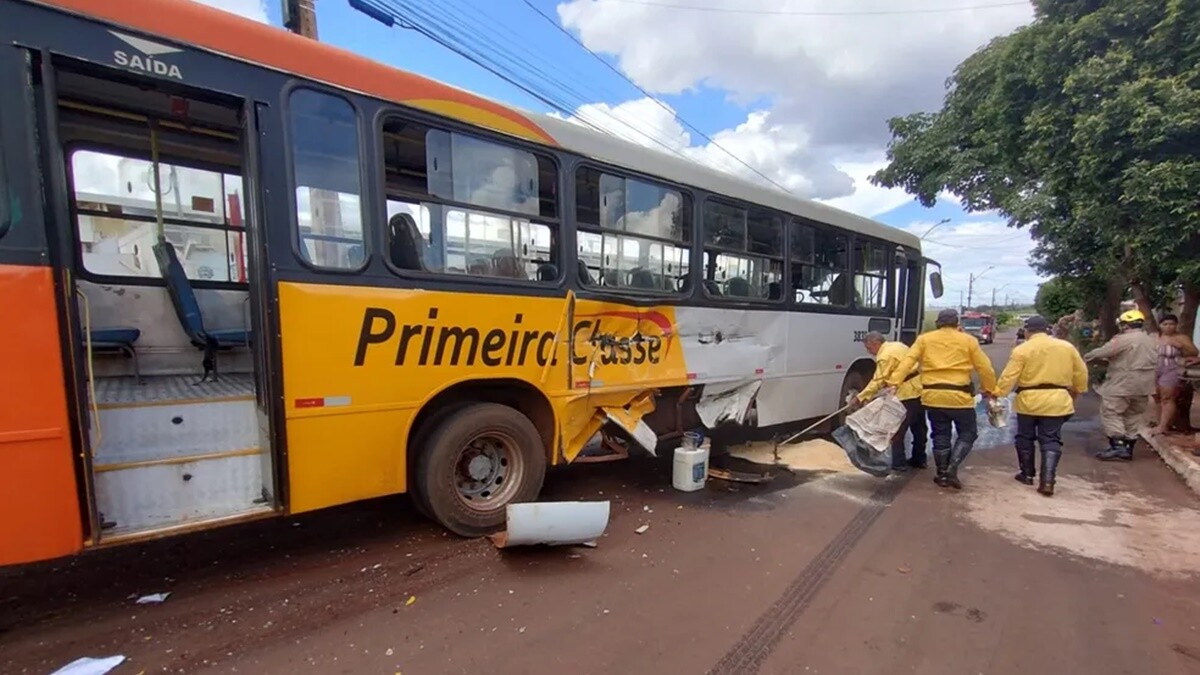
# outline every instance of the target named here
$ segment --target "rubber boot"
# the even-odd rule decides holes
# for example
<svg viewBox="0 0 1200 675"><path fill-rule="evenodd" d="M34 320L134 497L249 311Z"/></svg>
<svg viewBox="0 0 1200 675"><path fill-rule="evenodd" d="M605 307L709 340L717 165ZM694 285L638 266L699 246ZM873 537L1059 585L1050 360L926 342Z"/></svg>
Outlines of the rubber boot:
<svg viewBox="0 0 1200 675"><path fill-rule="evenodd" d="M1134 450L1139 438L1137 437L1130 438L1124 439L1124 444L1126 448L1127 452L1127 460L1130 461L1133 459Z"/></svg>
<svg viewBox="0 0 1200 675"><path fill-rule="evenodd" d="M933 453L936 469L936 475L933 480L938 486L947 487L946 476L948 470L950 459L950 449L940 450L935 449Z"/></svg>
<svg viewBox="0 0 1200 675"><path fill-rule="evenodd" d="M1017 448L1017 452L1020 471L1014 477L1014 479L1026 485L1032 486L1036 475L1034 449L1030 448L1026 450L1021 448Z"/></svg>
<svg viewBox="0 0 1200 675"><path fill-rule="evenodd" d="M1037 490L1041 494L1048 497L1053 496L1056 477L1057 467L1061 457L1061 450L1056 450L1048 452L1043 451L1042 458L1041 478Z"/></svg>
<svg viewBox="0 0 1200 675"><path fill-rule="evenodd" d="M957 440L952 449L949 464L945 478L945 485L952 488L960 490L964 488L958 477L958 470L971 451L973 445L964 443Z"/></svg>
<svg viewBox="0 0 1200 675"><path fill-rule="evenodd" d="M1128 461L1132 460L1132 448L1125 439L1113 437L1109 439L1110 445L1108 449L1097 454L1096 458L1102 461Z"/></svg>

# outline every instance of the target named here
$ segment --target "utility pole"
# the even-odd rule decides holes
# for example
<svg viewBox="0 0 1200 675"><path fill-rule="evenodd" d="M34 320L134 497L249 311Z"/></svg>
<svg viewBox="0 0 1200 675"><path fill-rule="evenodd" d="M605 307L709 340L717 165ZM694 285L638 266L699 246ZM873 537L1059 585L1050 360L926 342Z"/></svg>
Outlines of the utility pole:
<svg viewBox="0 0 1200 675"><path fill-rule="evenodd" d="M336 191L309 186L310 190L309 199L310 233L319 237L313 244L315 262L323 266L340 266L339 245L327 237L340 237L343 233L339 197ZM317 20L315 8L315 0L281 0L283 21L286 28L295 34L314 40L318 40Z"/></svg>
<svg viewBox="0 0 1200 675"><path fill-rule="evenodd" d="M1012 282L1006 283L998 287L992 287L992 295L991 306L993 313L998 309L996 303L996 295L998 290L1001 290L1008 286Z"/></svg>
<svg viewBox="0 0 1200 675"><path fill-rule="evenodd" d="M973 283L989 271L994 268L994 266L990 266L978 275L972 274L969 277L969 282L967 296L967 306L970 307L973 299Z"/></svg>
<svg viewBox="0 0 1200 675"><path fill-rule="evenodd" d="M315 5L315 0L282 0L282 13L284 25L289 31L314 40L318 39Z"/></svg>

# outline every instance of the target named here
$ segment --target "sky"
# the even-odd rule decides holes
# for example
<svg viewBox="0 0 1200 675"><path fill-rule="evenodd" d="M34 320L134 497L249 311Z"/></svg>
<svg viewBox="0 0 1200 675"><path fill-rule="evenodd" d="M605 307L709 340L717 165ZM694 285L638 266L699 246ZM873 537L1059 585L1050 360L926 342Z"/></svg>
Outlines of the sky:
<svg viewBox="0 0 1200 675"><path fill-rule="evenodd" d="M902 191L873 187L866 178L885 164L889 117L939 109L947 80L958 63L988 41L1033 20L1032 6L1016 0L731 0L369 0L439 34L450 33L484 57L508 65L536 96L510 83L413 29L389 28L350 7L348 0L315 0L320 40L528 110L575 118L620 137L700 162L923 235L925 254L943 264L946 294L933 305L953 306L965 301L973 275L974 304L997 302L1031 303L1041 280L1026 262L1032 243L1026 231L1008 228L998 213L967 214L950 194L927 210ZM280 0L197 0L257 20L280 25Z"/></svg>

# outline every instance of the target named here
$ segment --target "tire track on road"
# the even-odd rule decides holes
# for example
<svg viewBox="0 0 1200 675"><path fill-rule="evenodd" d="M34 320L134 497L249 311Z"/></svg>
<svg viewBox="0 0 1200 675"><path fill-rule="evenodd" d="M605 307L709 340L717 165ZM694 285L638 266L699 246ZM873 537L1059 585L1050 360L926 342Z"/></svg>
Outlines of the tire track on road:
<svg viewBox="0 0 1200 675"><path fill-rule="evenodd" d="M710 671L708 675L742 675L758 671L787 631L807 608L820 590L887 507L892 503L914 474L910 473L898 480L886 480L871 494L869 502L801 572L789 585L780 596L755 622L751 627L726 653Z"/></svg>

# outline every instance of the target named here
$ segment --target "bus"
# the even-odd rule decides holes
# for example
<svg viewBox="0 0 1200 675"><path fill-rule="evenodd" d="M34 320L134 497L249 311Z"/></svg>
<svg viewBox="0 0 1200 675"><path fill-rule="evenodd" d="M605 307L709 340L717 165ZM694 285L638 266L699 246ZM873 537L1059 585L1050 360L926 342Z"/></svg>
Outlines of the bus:
<svg viewBox="0 0 1200 675"><path fill-rule="evenodd" d="M973 311L968 311L963 314L961 323L964 331L969 334L978 339L981 344L990 344L994 343L996 327L996 321L994 316L990 314Z"/></svg>
<svg viewBox="0 0 1200 675"><path fill-rule="evenodd" d="M869 330L912 342L922 317L926 260L912 234L587 130L576 123L518 110L296 35L186 0L0 0L0 302L10 317L0 339L0 565L50 559L90 549L407 492L429 518L461 536L478 536L502 527L507 504L537 499L548 466L573 462L599 433L628 450L649 453L696 428L762 429L826 415L869 379L875 366L860 344Z"/></svg>

